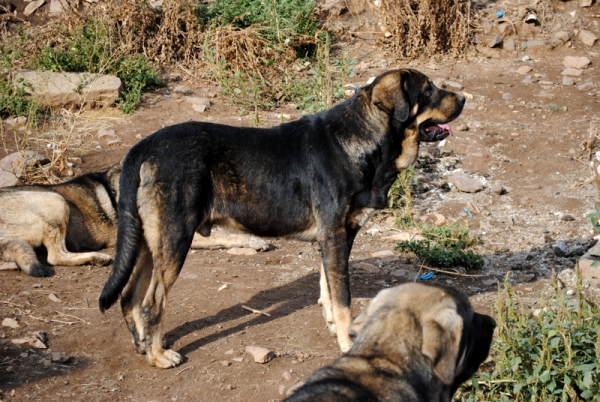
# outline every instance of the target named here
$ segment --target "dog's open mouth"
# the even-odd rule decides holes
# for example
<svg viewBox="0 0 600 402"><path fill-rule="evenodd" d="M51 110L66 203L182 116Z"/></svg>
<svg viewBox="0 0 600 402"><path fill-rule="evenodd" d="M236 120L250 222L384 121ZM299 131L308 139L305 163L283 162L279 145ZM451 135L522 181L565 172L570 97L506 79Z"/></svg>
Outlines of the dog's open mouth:
<svg viewBox="0 0 600 402"><path fill-rule="evenodd" d="M433 142L440 141L444 139L450 135L452 135L452 131L449 124L432 124L432 125L425 127L421 129L420 137L421 141L426 142Z"/></svg>

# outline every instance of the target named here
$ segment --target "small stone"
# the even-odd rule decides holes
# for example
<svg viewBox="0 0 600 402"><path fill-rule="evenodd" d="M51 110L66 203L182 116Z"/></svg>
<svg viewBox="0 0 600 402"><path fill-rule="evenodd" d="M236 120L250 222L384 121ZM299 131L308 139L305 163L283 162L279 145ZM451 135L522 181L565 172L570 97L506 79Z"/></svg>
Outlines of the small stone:
<svg viewBox="0 0 600 402"><path fill-rule="evenodd" d="M492 184L492 190L495 194L499 195L503 195L505 192L505 190L501 183L495 182L497 183Z"/></svg>
<svg viewBox="0 0 600 402"><path fill-rule="evenodd" d="M569 41L570 39L569 33L565 31L559 31L555 33L554 33L553 37L557 40L561 42L563 44Z"/></svg>
<svg viewBox="0 0 600 402"><path fill-rule="evenodd" d="M488 47L492 48L501 47L503 43L503 39L502 36L498 35L494 35L488 42Z"/></svg>
<svg viewBox="0 0 600 402"><path fill-rule="evenodd" d="M203 105L207 107L211 106L211 103L209 99L198 97L188 97L184 99L186 102L198 105Z"/></svg>
<svg viewBox="0 0 600 402"><path fill-rule="evenodd" d="M586 252L588 253L588 254L593 256L600 257L600 242L598 242Z"/></svg>
<svg viewBox="0 0 600 402"><path fill-rule="evenodd" d="M112 145L122 143L122 140L119 138L114 138L112 139L108 141L107 140L107 145Z"/></svg>
<svg viewBox="0 0 600 402"><path fill-rule="evenodd" d="M289 371L284 371L282 374L282 378L286 381L290 381L292 377Z"/></svg>
<svg viewBox="0 0 600 402"><path fill-rule="evenodd" d="M560 217L562 218L559 218L563 221L573 221L576 219L571 215L567 214Z"/></svg>
<svg viewBox="0 0 600 402"><path fill-rule="evenodd" d="M70 357L64 353L62 352L52 352L51 357L51 361L54 362L61 363L65 363L69 361L70 359Z"/></svg>
<svg viewBox="0 0 600 402"><path fill-rule="evenodd" d="M97 138L100 139L107 136L112 137L116 137L116 134L114 130L110 129L101 129L98 131Z"/></svg>
<svg viewBox="0 0 600 402"><path fill-rule="evenodd" d="M244 360L244 358L242 357L234 357L236 358L232 358L232 360L239 363L239 362L243 362Z"/></svg>
<svg viewBox="0 0 600 402"><path fill-rule="evenodd" d="M505 41L504 40L503 48L504 50L511 51L515 51L516 47L515 42L513 39L509 39Z"/></svg>
<svg viewBox="0 0 600 402"><path fill-rule="evenodd" d="M502 95L502 99L505 100L510 100L512 97L513 96L509 93L505 93Z"/></svg>
<svg viewBox="0 0 600 402"><path fill-rule="evenodd" d="M570 67L565 69L561 72L561 75L565 76L578 77L582 76L583 72L583 70L575 68Z"/></svg>
<svg viewBox="0 0 600 402"><path fill-rule="evenodd" d="M563 60L563 65L567 68L584 69L590 65L591 61L589 58L585 57L570 56L566 56Z"/></svg>
<svg viewBox="0 0 600 402"><path fill-rule="evenodd" d="M351 266L355 269L357 269L369 271L376 271L380 269L376 266L372 264L364 262L359 262L354 264Z"/></svg>
<svg viewBox="0 0 600 402"><path fill-rule="evenodd" d="M23 12L23 14L27 17L34 13L35 11L45 3L45 0L36 0L38 1L33 1L26 6Z"/></svg>
<svg viewBox="0 0 600 402"><path fill-rule="evenodd" d="M285 390L285 385L283 384L281 384L278 389L279 394L282 395L284 394Z"/></svg>
<svg viewBox="0 0 600 402"><path fill-rule="evenodd" d="M521 75L525 75L532 71L533 69L532 67L528 66L521 66L516 70L516 74L517 73Z"/></svg>
<svg viewBox="0 0 600 402"><path fill-rule="evenodd" d="M375 258L384 258L389 257L396 256L396 254L394 251L390 250L384 250L380 251L374 252L370 255Z"/></svg>
<svg viewBox="0 0 600 402"><path fill-rule="evenodd" d="M563 76L562 79L562 85L567 86L571 86L575 84L575 80L572 78L567 76Z"/></svg>
<svg viewBox="0 0 600 402"><path fill-rule="evenodd" d="M229 350L224 353L224 354L228 355L232 355L234 354L234 350L232 349Z"/></svg>
<svg viewBox="0 0 600 402"><path fill-rule="evenodd" d="M254 361L254 362L262 364L266 363L272 360L276 356L273 352L268 349L256 346L246 346L245 351L251 355Z"/></svg>
<svg viewBox="0 0 600 402"><path fill-rule="evenodd" d="M367 234L371 235L375 235L381 233L381 229L378 227L374 227L367 230L366 231Z"/></svg>
<svg viewBox="0 0 600 402"><path fill-rule="evenodd" d="M247 255L245 256L253 255L257 254L257 251L251 248L234 247L226 251L228 254L237 255Z"/></svg>
<svg viewBox="0 0 600 402"><path fill-rule="evenodd" d="M48 296L49 299L54 302L59 303L62 301L53 293L50 293Z"/></svg>
<svg viewBox="0 0 600 402"><path fill-rule="evenodd" d="M192 89L187 86L183 85L177 85L179 86L175 86L172 90L172 92L180 94L187 95L193 94L193 93Z"/></svg>
<svg viewBox="0 0 600 402"><path fill-rule="evenodd" d="M447 80L443 82L445 82L446 86L450 87L456 90L461 90L465 87L462 84L454 81L449 81Z"/></svg>
<svg viewBox="0 0 600 402"><path fill-rule="evenodd" d="M447 176L449 182L455 185L458 190L462 192L473 193L483 190L483 185L477 180L471 178L462 172L453 172Z"/></svg>
<svg viewBox="0 0 600 402"><path fill-rule="evenodd" d="M2 322L2 326L5 327L13 328L14 329L20 327L17 321L11 318L5 318Z"/></svg>
<svg viewBox="0 0 600 402"><path fill-rule="evenodd" d="M224 360L225 361L221 361L221 365L225 367L229 367L231 364L231 362Z"/></svg>
<svg viewBox="0 0 600 402"><path fill-rule="evenodd" d="M578 90L583 91L585 91L590 90L595 88L595 84L594 83L590 81L577 86Z"/></svg>
<svg viewBox="0 0 600 402"><path fill-rule="evenodd" d="M553 250L555 255L561 257L565 256L567 248L566 242L564 240L560 240L554 245L553 246Z"/></svg>
<svg viewBox="0 0 600 402"><path fill-rule="evenodd" d="M194 104L192 104L192 106L193 110L200 113L204 113L206 109L206 105Z"/></svg>
<svg viewBox="0 0 600 402"><path fill-rule="evenodd" d="M487 279L482 281L482 284L486 286L491 286L497 284L498 281L495 279Z"/></svg>
<svg viewBox="0 0 600 402"><path fill-rule="evenodd" d="M546 50L547 46L546 45L543 41L539 40L527 40L526 45L527 49L534 52L537 51L542 50Z"/></svg>
<svg viewBox="0 0 600 402"><path fill-rule="evenodd" d="M584 44L590 47L594 45L598 38L598 37L591 32L586 30L581 30L578 35L578 39Z"/></svg>
<svg viewBox="0 0 600 402"><path fill-rule="evenodd" d="M406 276L406 272L408 272L404 269L396 269L390 273L390 275L399 277L403 277Z"/></svg>

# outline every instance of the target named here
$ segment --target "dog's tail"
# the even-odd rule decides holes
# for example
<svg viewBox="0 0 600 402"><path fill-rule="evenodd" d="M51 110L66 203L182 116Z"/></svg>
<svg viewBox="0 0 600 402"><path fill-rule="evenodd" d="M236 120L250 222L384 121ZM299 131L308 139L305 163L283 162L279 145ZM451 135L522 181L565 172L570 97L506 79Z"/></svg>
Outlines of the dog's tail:
<svg viewBox="0 0 600 402"><path fill-rule="evenodd" d="M140 168L143 161L142 157L136 157L129 154L123 161L120 179L118 209L118 225L116 249L113 267L100 295L99 302L100 311L103 312L111 307L118 299L120 294L127 284L135 266L136 261L143 238L143 229L137 205L137 194L140 183Z"/></svg>

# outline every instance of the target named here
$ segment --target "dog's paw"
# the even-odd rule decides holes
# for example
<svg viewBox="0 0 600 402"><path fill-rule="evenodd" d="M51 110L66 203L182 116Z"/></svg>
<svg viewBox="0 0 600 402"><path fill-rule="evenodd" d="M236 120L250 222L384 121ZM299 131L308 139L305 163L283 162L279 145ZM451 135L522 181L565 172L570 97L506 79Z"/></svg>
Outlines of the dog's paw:
<svg viewBox="0 0 600 402"><path fill-rule="evenodd" d="M341 352L344 353L348 352L351 348L353 345L353 343L351 342L343 342L339 344Z"/></svg>
<svg viewBox="0 0 600 402"><path fill-rule="evenodd" d="M108 265L112 263L112 257L106 254L101 254L99 253L98 255L94 257L91 261L92 265L104 266Z"/></svg>
<svg viewBox="0 0 600 402"><path fill-rule="evenodd" d="M54 273L52 269L52 268L49 267L44 265L39 262L36 262L35 264L31 266L27 269L22 270L28 274L35 277L46 277L50 276Z"/></svg>
<svg viewBox="0 0 600 402"><path fill-rule="evenodd" d="M266 251L270 250L271 246L269 243L260 238L256 237L257 238L252 238L249 240L248 247L252 248L257 251Z"/></svg>
<svg viewBox="0 0 600 402"><path fill-rule="evenodd" d="M152 355L148 354L148 360L158 368L169 368L177 366L183 362L183 357L178 353L169 349L167 349Z"/></svg>

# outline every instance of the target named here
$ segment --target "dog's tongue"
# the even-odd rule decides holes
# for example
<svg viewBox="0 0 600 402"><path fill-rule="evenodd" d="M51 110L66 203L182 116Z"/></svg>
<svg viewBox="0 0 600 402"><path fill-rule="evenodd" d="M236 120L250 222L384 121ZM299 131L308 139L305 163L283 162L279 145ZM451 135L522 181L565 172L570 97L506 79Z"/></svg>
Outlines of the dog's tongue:
<svg viewBox="0 0 600 402"><path fill-rule="evenodd" d="M452 129L451 129L449 124L438 124L438 128L439 127L444 130L449 132L449 135L453 135Z"/></svg>

